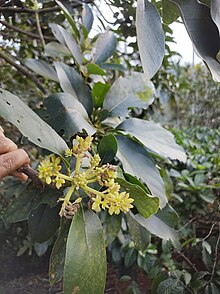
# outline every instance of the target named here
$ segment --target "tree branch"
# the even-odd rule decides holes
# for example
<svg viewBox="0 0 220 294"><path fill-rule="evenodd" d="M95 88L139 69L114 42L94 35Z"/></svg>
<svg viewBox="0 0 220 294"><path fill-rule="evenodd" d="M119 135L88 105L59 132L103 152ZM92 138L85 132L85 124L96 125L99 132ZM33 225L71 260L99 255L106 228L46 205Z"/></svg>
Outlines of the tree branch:
<svg viewBox="0 0 220 294"><path fill-rule="evenodd" d="M17 32L28 36L32 38L41 39L41 36L27 31L20 29L17 27L8 23L8 22L0 20L0 24L4 25L4 26ZM44 39L50 41L55 41L56 39L52 37L44 36Z"/></svg>
<svg viewBox="0 0 220 294"><path fill-rule="evenodd" d="M35 84L41 91L44 95L47 95L47 92L41 84L35 75L33 75L31 71L30 71L24 66L20 64L16 63L16 61L1 51L0 52L0 58L4 59L5 61L13 66L18 70L24 75L32 80Z"/></svg>

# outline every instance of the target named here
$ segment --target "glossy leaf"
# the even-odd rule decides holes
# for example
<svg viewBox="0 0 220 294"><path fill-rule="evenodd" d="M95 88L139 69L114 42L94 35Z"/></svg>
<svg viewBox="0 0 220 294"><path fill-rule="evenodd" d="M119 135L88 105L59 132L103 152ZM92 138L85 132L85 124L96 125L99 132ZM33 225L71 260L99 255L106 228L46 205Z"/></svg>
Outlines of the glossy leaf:
<svg viewBox="0 0 220 294"><path fill-rule="evenodd" d="M136 221L133 215L128 213L127 215L126 213L126 217L129 229L129 233L133 242L138 250L144 251L146 249L150 242L151 238L151 234L142 226Z"/></svg>
<svg viewBox="0 0 220 294"><path fill-rule="evenodd" d="M29 68L36 73L48 79L58 82L58 78L55 70L53 66L52 66L48 63L44 61L34 59L30 58L28 58L25 63L28 68Z"/></svg>
<svg viewBox="0 0 220 294"><path fill-rule="evenodd" d="M56 206L58 198L62 196L62 192L56 189L54 189L46 187L42 190L38 187L34 186L32 182L27 186L27 187L25 191L24 191L20 194L11 202L7 208L3 217L6 223L12 223L21 221L26 220L28 219L31 211L37 208L40 204L44 203L49 205L52 207Z"/></svg>
<svg viewBox="0 0 220 294"><path fill-rule="evenodd" d="M134 118L129 118L119 125L117 129L122 129L126 131L127 134L133 136L137 139L145 146L152 151L162 156L171 158L172 159L177 159L181 161L186 162L186 155L182 147L176 143L173 135L168 131L152 121L148 121L140 119Z"/></svg>
<svg viewBox="0 0 220 294"><path fill-rule="evenodd" d="M162 63L163 58L165 53L165 39L161 21L160 15L155 6L150 2L146 0L138 0L137 3L136 20L137 40L141 61L146 77L150 80L156 73L159 69Z"/></svg>
<svg viewBox="0 0 220 294"><path fill-rule="evenodd" d="M93 59L94 63L99 64L103 63L104 62L111 57L116 49L117 43L116 37L115 36L113 32L109 31L106 32L102 34L100 34L94 45L93 52Z"/></svg>
<svg viewBox="0 0 220 294"><path fill-rule="evenodd" d="M102 226L98 217L96 214L89 210L85 211L79 209L73 218L72 221L68 236L66 248L66 255L64 269L64 293L69 294L76 293L83 294L87 293L92 294L103 294L105 285L106 273L106 257L104 237Z"/></svg>
<svg viewBox="0 0 220 294"><path fill-rule="evenodd" d="M60 219L59 215L60 205L56 205L56 206L51 208L49 205L45 204L40 204L37 208L31 211L28 221L29 231L32 242L43 243L49 240L55 233L59 227Z"/></svg>
<svg viewBox="0 0 220 294"><path fill-rule="evenodd" d="M167 201L164 184L160 175L154 163L149 155L145 149L137 143L130 139L126 137L119 136L117 137L118 145L118 151L116 155L121 162L123 166L125 172L135 176L146 184L150 191L151 191L152 195L158 197L160 200L160 208L162 208L166 205Z"/></svg>
<svg viewBox="0 0 220 294"><path fill-rule="evenodd" d="M87 111L89 115L92 113L93 107L93 102L91 93L87 85L82 77L78 74L74 68L60 62L56 62L55 66L62 90L72 95L78 99L83 105Z"/></svg>
<svg viewBox="0 0 220 294"><path fill-rule="evenodd" d="M185 291L184 286L182 282L176 279L170 278L167 279L162 281L159 285L157 289L157 293L162 294L172 293L173 294L181 294L185 293Z"/></svg>
<svg viewBox="0 0 220 294"><path fill-rule="evenodd" d="M141 214L132 215L131 211L130 213L135 220L141 225L145 228L151 233L165 240L171 240L175 245L177 242L177 232L166 224L164 222L154 215L147 219L140 215Z"/></svg>
<svg viewBox="0 0 220 294"><path fill-rule="evenodd" d="M103 76L106 75L105 71L97 65L92 63L90 63L86 65L87 70L89 75L92 74L99 75Z"/></svg>
<svg viewBox="0 0 220 294"><path fill-rule="evenodd" d="M211 3L211 16L213 21L214 21L218 28L219 32L220 35L220 0L212 0ZM220 51L220 48L219 49Z"/></svg>
<svg viewBox="0 0 220 294"><path fill-rule="evenodd" d="M140 186L133 184L132 184L127 181L123 179L118 178L117 181L123 190L130 194L130 197L134 200L133 204L137 209L140 214L146 218L147 218L154 214L158 211L159 207L159 198L155 197L152 197L152 195L146 193Z"/></svg>
<svg viewBox="0 0 220 294"><path fill-rule="evenodd" d="M93 15L91 8L88 6L90 5L84 4L82 14L82 23L83 25L87 30L89 33L90 31L91 30L94 18Z"/></svg>
<svg viewBox="0 0 220 294"><path fill-rule="evenodd" d="M70 56L70 52L67 48L67 47L57 42L49 42L51 43L47 43L45 47L45 55L48 56L53 57Z"/></svg>
<svg viewBox="0 0 220 294"><path fill-rule="evenodd" d="M162 14L163 22L167 24L170 24L174 22L180 16L179 11L175 4L173 3L168 0L162 0Z"/></svg>
<svg viewBox="0 0 220 294"><path fill-rule="evenodd" d="M59 232L59 234L54 244L50 258L49 270L49 274L50 284L51 286L59 282L63 277L64 263L65 259L66 247L67 238L69 230L70 225L70 221L62 217Z"/></svg>
<svg viewBox="0 0 220 294"><path fill-rule="evenodd" d="M58 5L59 5L63 12L65 16L72 28L76 37L79 41L80 38L80 35L74 20L73 19L70 13L63 3L61 1L55 0Z"/></svg>
<svg viewBox="0 0 220 294"><path fill-rule="evenodd" d="M117 214L113 214L111 217L107 212L107 216L104 223L104 229L105 233L106 245L107 246L112 243L113 240L115 239L119 232L121 228L122 214L116 215Z"/></svg>
<svg viewBox="0 0 220 294"><path fill-rule="evenodd" d="M42 148L49 150L54 153L59 154L64 152L68 148L64 140L44 121L33 111L20 99L16 96L7 91L0 89L0 116L9 121L17 127L24 136L28 138L31 142Z"/></svg>
<svg viewBox="0 0 220 294"><path fill-rule="evenodd" d="M213 79L220 82L220 64L217 60L216 57L220 47L220 41L218 28L211 18L210 11L209 7L196 1L186 0L172 0L173 3L177 4L181 11L182 18L188 33L195 48L197 53L204 61L209 68L212 74Z"/></svg>
<svg viewBox="0 0 220 294"><path fill-rule="evenodd" d="M99 143L98 148L98 152L101 158L102 162L103 163L107 163L111 162L114 158L117 152L118 146L117 141L114 135L110 134L103 136Z"/></svg>
<svg viewBox="0 0 220 294"><path fill-rule="evenodd" d="M64 132L64 137L69 140L72 136L78 132L82 132L84 128L89 135L94 134L96 130L90 122L86 111L82 104L73 96L67 93L56 93L45 100L44 104L46 107L50 116L49 122L53 126L55 130Z"/></svg>
<svg viewBox="0 0 220 294"><path fill-rule="evenodd" d="M158 213L157 211L156 216L169 226L171 227L175 227L178 223L179 217L176 211L168 204L162 209L158 210Z"/></svg>
<svg viewBox="0 0 220 294"><path fill-rule="evenodd" d="M108 92L106 96L103 104L103 108L109 111L112 116L127 116L129 111L128 108L135 107L146 108L154 101L153 95L154 91L153 84L149 81L147 79L143 73L133 72L130 76L124 77L119 77L113 84Z"/></svg>
<svg viewBox="0 0 220 294"><path fill-rule="evenodd" d="M110 85L106 83L98 82L94 84L92 91L92 95L94 103L95 108L102 107L103 102L105 97L107 93L110 88Z"/></svg>
<svg viewBox="0 0 220 294"><path fill-rule="evenodd" d="M120 64L110 63L103 63L99 65L99 66L105 70L118 71L124 72L128 70L124 67L124 66Z"/></svg>
<svg viewBox="0 0 220 294"><path fill-rule="evenodd" d="M73 38L72 34L65 29L61 26L53 23L54 24L50 24L50 28L51 28L55 36L58 35L58 37L62 44L66 46L70 51L71 52L73 57L78 64L81 64L83 59L81 51L79 46L75 39Z"/></svg>

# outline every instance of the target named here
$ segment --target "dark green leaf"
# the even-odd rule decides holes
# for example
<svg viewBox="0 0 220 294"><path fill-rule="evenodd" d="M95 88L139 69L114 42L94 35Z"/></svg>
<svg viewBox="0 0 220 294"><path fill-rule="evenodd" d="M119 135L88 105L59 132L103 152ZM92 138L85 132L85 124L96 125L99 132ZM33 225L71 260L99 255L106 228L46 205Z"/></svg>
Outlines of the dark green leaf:
<svg viewBox="0 0 220 294"><path fill-rule="evenodd" d="M20 99L16 96L7 91L0 89L0 116L9 121L16 126L25 137L28 137L29 140L35 144L52 152L57 154L62 153L68 148L64 140L45 122L34 112Z"/></svg>
<svg viewBox="0 0 220 294"><path fill-rule="evenodd" d="M108 63L103 63L99 65L99 66L105 70L121 71L123 72L128 70L124 67L124 66L120 64Z"/></svg>
<svg viewBox="0 0 220 294"><path fill-rule="evenodd" d="M211 3L211 16L213 21L214 21L218 28L219 32L220 35L220 8L219 10L220 5L220 1L218 0L212 0Z"/></svg>
<svg viewBox="0 0 220 294"><path fill-rule="evenodd" d="M147 79L143 73L134 72L129 76L123 77L119 77L113 84L107 94L104 101L103 108L108 110L112 116L127 116L129 111L128 108L134 107L147 108L154 100L153 96L154 90L153 84Z"/></svg>
<svg viewBox="0 0 220 294"><path fill-rule="evenodd" d="M159 198L155 197L153 197L149 194L148 194L139 186L130 183L125 180L118 178L117 181L123 190L130 194L130 197L134 200L133 204L137 209L140 214L146 218L150 217L151 215L156 213L158 211L159 207Z"/></svg>
<svg viewBox="0 0 220 294"><path fill-rule="evenodd" d="M82 13L82 23L85 28L86 28L88 32L91 30L94 18L93 15L91 8L90 9L89 5L85 4L84 5Z"/></svg>
<svg viewBox="0 0 220 294"><path fill-rule="evenodd" d="M172 278L168 278L168 279L162 281L159 285L157 289L157 294L179 294L184 293L184 286L182 282L178 280L176 280Z"/></svg>
<svg viewBox="0 0 220 294"><path fill-rule="evenodd" d="M171 24L172 23L180 16L178 8L173 3L168 0L162 0L162 14L163 22L167 24Z"/></svg>
<svg viewBox="0 0 220 294"><path fill-rule="evenodd" d="M89 135L94 134L96 130L90 122L86 111L81 103L73 96L67 93L57 93L47 98L44 102L50 116L49 122L53 126L55 130L59 131L64 130L64 137L69 140L72 136L78 132L81 132L84 128Z"/></svg>
<svg viewBox="0 0 220 294"><path fill-rule="evenodd" d="M154 163L149 155L144 148L134 141L126 137L120 136L117 137L118 145L118 151L116 155L121 162L123 166L124 171L135 176L146 184L153 196L160 198L160 207L162 208L166 205L167 201L164 184L156 167Z"/></svg>
<svg viewBox="0 0 220 294"><path fill-rule="evenodd" d="M215 80L220 82L220 64L217 60L216 57L220 47L220 41L218 28L211 18L210 11L209 7L196 1L186 0L171 0L180 8L183 21L194 46L198 54L204 61L209 68Z"/></svg>
<svg viewBox="0 0 220 294"><path fill-rule="evenodd" d="M212 294L219 294L219 288L217 288L217 286L213 283L209 284L211 285L211 288Z"/></svg>
<svg viewBox="0 0 220 294"><path fill-rule="evenodd" d="M25 63L28 68L29 68L36 73L48 79L58 82L58 78L55 70L53 66L52 66L48 63L44 61L34 59L30 58L28 58Z"/></svg>
<svg viewBox="0 0 220 294"><path fill-rule="evenodd" d="M93 110L93 101L91 93L87 85L82 77L78 74L74 68L58 61L55 65L60 83L62 90L72 95L78 99L80 101L87 111L90 116Z"/></svg>
<svg viewBox="0 0 220 294"><path fill-rule="evenodd" d="M98 148L98 152L101 158L103 164L104 163L108 163L112 161L117 153L118 147L117 141L114 135L110 134L103 136L99 143Z"/></svg>
<svg viewBox="0 0 220 294"><path fill-rule="evenodd" d="M103 76L106 75L105 71L97 65L92 63L90 63L86 65L89 76L91 74L99 75Z"/></svg>
<svg viewBox="0 0 220 294"><path fill-rule="evenodd" d="M135 245L138 250L144 251L147 247L149 244L151 239L151 235L144 227L139 224L131 214L126 214L127 221L131 238Z"/></svg>
<svg viewBox="0 0 220 294"><path fill-rule="evenodd" d="M140 56L144 72L148 80L150 80L160 68L165 52L165 39L160 16L155 6L150 2L146 0L138 0L137 5L136 19L137 39Z"/></svg>
<svg viewBox="0 0 220 294"><path fill-rule="evenodd" d="M174 227L178 224L178 221L179 217L176 211L168 204L162 209L160 211L159 209L156 215L157 217L169 226Z"/></svg>
<svg viewBox="0 0 220 294"><path fill-rule="evenodd" d="M81 209L79 209L73 218L72 221L68 236L66 250L66 255L64 269L64 290L65 294L79 293L80 294L103 294L104 292L106 275L106 257L104 236L100 220L96 214L89 210L85 212Z"/></svg>
<svg viewBox="0 0 220 294"><path fill-rule="evenodd" d="M106 238L106 244L107 246L115 239L121 228L122 214L117 215L113 214L111 217L107 212L107 216L106 219L104 223L105 234Z"/></svg>
<svg viewBox="0 0 220 294"><path fill-rule="evenodd" d="M104 62L113 55L117 45L117 41L115 36L113 32L109 31L106 32L102 34L100 34L96 42L95 42L93 50L94 50L93 59L94 63L99 64L103 63Z"/></svg>
<svg viewBox="0 0 220 294"><path fill-rule="evenodd" d="M158 273L157 275L155 275L151 284L151 290L152 294L157 294L157 289L160 283L167 278L167 274L163 272Z"/></svg>
<svg viewBox="0 0 220 294"><path fill-rule="evenodd" d="M136 252L135 248L129 248L129 249L126 253L124 259L125 266L129 268L130 267L134 264L137 258L137 250Z"/></svg>
<svg viewBox="0 0 220 294"><path fill-rule="evenodd" d="M63 218L62 218L58 237L53 247L53 249L50 257L49 274L50 284L51 286L59 282L63 277L64 263L65 259L66 247L67 238L69 230L70 225L70 221Z"/></svg>
<svg viewBox="0 0 220 294"><path fill-rule="evenodd" d="M58 198L61 197L62 193L61 191L47 187L45 187L43 191L39 189L40 188L35 186L31 182L27 187L25 191L24 191L15 198L8 207L4 215L4 220L8 223L12 223L25 220L28 219L30 214L31 210L36 209L40 204L44 203L49 205L52 207L56 205L57 203Z"/></svg>
<svg viewBox="0 0 220 294"><path fill-rule="evenodd" d="M163 128L159 125L151 121L148 121L136 118L130 118L126 120L116 128L125 130L128 134L133 136L149 149L158 154L162 156L168 157L172 159L177 159L184 162L186 161L186 155L182 147L175 142L174 136L170 132Z"/></svg>
<svg viewBox="0 0 220 294"><path fill-rule="evenodd" d="M47 241L54 235L57 230L59 226L60 219L59 215L60 205L56 205L56 206L51 208L49 205L45 204L40 204L37 208L31 211L28 221L29 231L32 242L43 243Z"/></svg>
<svg viewBox="0 0 220 294"><path fill-rule="evenodd" d="M92 91L92 95L94 103L95 108L102 107L103 102L105 97L107 93L110 88L110 86L111 85L100 82L98 82L94 84Z"/></svg>

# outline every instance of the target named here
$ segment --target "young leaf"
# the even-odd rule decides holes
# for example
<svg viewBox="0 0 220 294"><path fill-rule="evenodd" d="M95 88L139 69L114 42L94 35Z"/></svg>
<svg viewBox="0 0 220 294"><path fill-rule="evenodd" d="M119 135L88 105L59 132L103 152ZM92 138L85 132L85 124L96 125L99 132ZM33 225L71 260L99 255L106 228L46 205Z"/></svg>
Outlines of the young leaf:
<svg viewBox="0 0 220 294"><path fill-rule="evenodd" d="M174 22L179 16L179 11L177 7L173 3L168 0L162 0L162 14L163 22L166 24L170 24Z"/></svg>
<svg viewBox="0 0 220 294"><path fill-rule="evenodd" d="M90 31L91 30L94 18L91 8L90 9L89 5L85 4L84 5L82 13L82 23L83 25L87 30L89 33Z"/></svg>
<svg viewBox="0 0 220 294"><path fill-rule="evenodd" d="M117 129L124 129L128 134L133 136L149 149L154 152L159 154L159 155L167 157L173 159L177 159L181 161L186 162L186 155L182 147L175 142L174 136L170 132L163 128L159 125L151 121L148 121L136 118L129 118L119 125Z"/></svg>
<svg viewBox="0 0 220 294"><path fill-rule="evenodd" d="M103 108L109 111L111 116L118 116L123 117L127 116L129 111L128 108L135 107L146 108L153 102L154 98L153 99L154 89L153 84L147 79L143 73L133 72L130 76L124 77L119 77L113 84L107 94L104 101Z"/></svg>
<svg viewBox="0 0 220 294"><path fill-rule="evenodd" d="M56 62L55 66L60 83L61 87L63 91L68 93L78 98L78 99L83 105L87 111L90 116L93 110L93 101L91 93L87 85L82 77L78 74L74 68L60 62Z"/></svg>
<svg viewBox="0 0 220 294"><path fill-rule="evenodd" d="M137 209L140 214L146 218L147 218L154 214L158 211L159 207L159 198L155 197L153 197L145 192L141 187L134 184L132 184L123 179L118 178L117 181L123 190L130 194L130 197L134 200L133 204Z"/></svg>
<svg viewBox="0 0 220 294"><path fill-rule="evenodd" d="M152 3L146 0L138 0L137 3L136 19L137 39L138 46L141 60L145 75L146 75L149 80L152 78L159 69L162 63L163 58L165 53L165 39L160 16L158 11Z"/></svg>
<svg viewBox="0 0 220 294"><path fill-rule="evenodd" d="M44 77L57 82L59 81L55 70L53 66L52 66L48 63L44 61L36 60L37 59L28 58L25 63L28 68L29 68L36 73Z"/></svg>
<svg viewBox="0 0 220 294"><path fill-rule="evenodd" d="M45 149L49 150L54 153L59 154L64 152L68 148L64 140L44 121L33 111L20 99L16 96L7 91L0 89L0 116L9 121L16 126L25 137L28 137L29 140L38 146Z"/></svg>
<svg viewBox="0 0 220 294"><path fill-rule="evenodd" d="M135 176L146 184L150 191L151 191L152 195L158 197L160 200L160 208L162 208L166 205L167 201L164 184L160 175L154 163L151 158L147 152L144 148L134 141L126 137L123 136L117 137L118 145L118 151L116 155L121 162L123 166L124 171Z"/></svg>
<svg viewBox="0 0 220 294"><path fill-rule="evenodd" d="M89 135L95 134L96 130L90 122L88 115L85 109L81 103L73 96L67 93L57 93L45 99L44 104L46 107L49 114L51 114L49 121L52 126L53 126L55 130L59 131L64 130L64 137L68 140L75 134L78 132L82 132L83 128Z"/></svg>
<svg viewBox="0 0 220 294"><path fill-rule="evenodd" d="M49 205L45 204L40 204L36 209L32 210L28 220L29 231L32 242L43 243L49 240L55 233L59 227L60 219L59 215L60 205L57 205L51 208Z"/></svg>
<svg viewBox="0 0 220 294"><path fill-rule="evenodd" d="M104 237L102 226L98 217L96 214L89 210L85 211L79 209L73 218L72 221L68 236L66 248L66 253L64 269L64 293L67 294L77 293L82 294L88 293L93 294L103 294L105 285L106 273L106 257Z"/></svg>
<svg viewBox="0 0 220 294"><path fill-rule="evenodd" d="M59 282L63 277L64 263L65 259L66 247L67 238L69 230L70 225L70 221L63 218L62 217L61 221L59 233L52 250L51 257L50 255L49 274L50 284L51 286Z"/></svg>
<svg viewBox="0 0 220 294"><path fill-rule="evenodd" d="M104 62L113 55L117 45L117 41L115 36L113 32L109 31L108 31L103 34L100 34L94 45L93 52L93 59L94 63L99 64Z"/></svg>
<svg viewBox="0 0 220 294"><path fill-rule="evenodd" d="M219 32L217 27L211 17L210 12L210 8L205 5L198 2L199 1L184 0L186 1L178 0L170 0L177 5L181 11L182 18L185 25L188 33L193 44L198 54L204 61L209 68L213 76L213 79L220 82L220 63L216 60L216 56L219 50L220 46Z"/></svg>
<svg viewBox="0 0 220 294"><path fill-rule="evenodd" d="M92 74L99 75L103 76L106 75L105 71L97 65L92 63L90 63L86 65L87 70L89 75Z"/></svg>
<svg viewBox="0 0 220 294"><path fill-rule="evenodd" d="M105 97L107 93L110 88L110 85L106 83L98 82L94 84L92 91L92 95L94 103L95 108L102 107L103 102Z"/></svg>
<svg viewBox="0 0 220 294"><path fill-rule="evenodd" d="M114 158L117 152L118 146L117 141L114 135L110 134L106 135L100 140L98 147L98 152L101 158L102 162L103 163L107 163L111 162Z"/></svg>

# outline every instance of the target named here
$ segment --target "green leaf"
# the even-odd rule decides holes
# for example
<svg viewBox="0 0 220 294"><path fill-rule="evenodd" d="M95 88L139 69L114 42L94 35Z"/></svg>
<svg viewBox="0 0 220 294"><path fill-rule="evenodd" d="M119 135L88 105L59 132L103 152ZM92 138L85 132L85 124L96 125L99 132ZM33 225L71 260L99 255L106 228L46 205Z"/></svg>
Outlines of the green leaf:
<svg viewBox="0 0 220 294"><path fill-rule="evenodd" d="M99 75L103 76L106 75L105 71L97 65L92 63L90 63L86 65L87 70L89 75L92 74Z"/></svg>
<svg viewBox="0 0 220 294"><path fill-rule="evenodd" d="M98 82L94 84L92 91L92 95L94 103L95 108L102 107L103 102L105 97L107 93L110 88L110 85L105 83L99 82Z"/></svg>
<svg viewBox="0 0 220 294"><path fill-rule="evenodd" d="M167 279L167 274L163 272L159 272L158 274L153 277L153 280L151 284L151 290L152 294L157 294L157 289L159 285L163 280Z"/></svg>
<svg viewBox="0 0 220 294"><path fill-rule="evenodd" d="M73 57L78 64L81 64L83 59L80 47L79 46L75 39L73 37L71 33L70 33L65 29L61 26L57 24L52 23L51 25L50 23L50 27L55 36L56 36L57 33L61 42L62 41L61 43L67 47L70 51L71 52Z"/></svg>
<svg viewBox="0 0 220 294"><path fill-rule="evenodd" d="M128 213L127 215L126 213L127 224L128 222L129 231L131 238L135 245L137 249L143 251L146 249L150 242L151 238L151 234L142 226L138 223L132 215Z"/></svg>
<svg viewBox="0 0 220 294"><path fill-rule="evenodd" d="M134 72L130 75L125 77L119 77L113 84L107 94L104 101L103 108L108 110L112 116L127 116L129 111L128 108L135 107L146 108L153 102L154 98L153 99L154 89L153 84L147 79L143 73Z"/></svg>
<svg viewBox="0 0 220 294"><path fill-rule="evenodd" d="M91 8L90 9L89 5L85 4L84 5L82 13L82 23L85 28L86 28L89 33L92 27L94 18Z"/></svg>
<svg viewBox="0 0 220 294"><path fill-rule="evenodd" d="M157 294L179 294L184 293L184 286L182 282L178 280L176 280L172 278L168 278L168 279L162 281L159 285L157 289Z"/></svg>
<svg viewBox="0 0 220 294"><path fill-rule="evenodd" d="M216 25L213 21L210 14L210 9L206 5L202 4L197 1L185 0L171 0L180 8L183 21L186 27L187 31L194 46L198 55L203 59L205 63L209 68L212 74L213 79L220 82L220 63L215 59L220 47L219 34L218 29Z"/></svg>
<svg viewBox="0 0 220 294"><path fill-rule="evenodd" d="M168 204L162 209L158 210L157 214L156 215L157 217L169 226L174 227L178 224L179 217L176 211Z"/></svg>
<svg viewBox="0 0 220 294"><path fill-rule="evenodd" d="M78 132L80 132L84 129L90 135L95 134L96 130L93 126L89 120L88 114L83 106L76 98L71 95L67 93L57 93L45 99L44 103L50 116L49 122L53 126L55 130L59 131L64 130L64 137L69 140L72 136Z"/></svg>
<svg viewBox="0 0 220 294"><path fill-rule="evenodd" d="M34 112L20 99L16 96L7 91L0 89L0 116L9 121L17 127L24 136L28 138L31 142L42 148L49 150L54 153L59 154L64 152L68 148L64 140L44 121Z"/></svg>
<svg viewBox="0 0 220 294"><path fill-rule="evenodd" d="M40 204L37 208L31 211L28 221L29 231L32 242L43 243L47 241L54 235L57 230L59 226L60 219L59 215L60 205L57 205L51 208L49 205L45 204Z"/></svg>
<svg viewBox="0 0 220 294"><path fill-rule="evenodd" d="M48 63L44 61L34 59L30 58L28 58L25 63L28 68L29 68L36 73L46 78L57 82L59 81L55 70L53 66Z"/></svg>
<svg viewBox="0 0 220 294"><path fill-rule="evenodd" d="M68 236L66 250L66 254L64 270L64 293L67 294L77 293L82 294L88 293L89 294L103 294L104 292L106 275L106 257L104 237L102 226L98 217L96 214L89 210L85 211L79 209L73 218L72 221Z"/></svg>
<svg viewBox="0 0 220 294"><path fill-rule="evenodd" d="M44 188L44 190L40 190L39 187L34 186L32 182L27 186L27 187L25 191L24 191L15 198L9 205L3 217L5 222L8 223L12 223L20 221L27 220L29 217L31 211L37 208L40 204L44 203L50 205L51 207L56 206L58 198L61 197L62 193L61 191L47 187Z"/></svg>
<svg viewBox="0 0 220 294"><path fill-rule="evenodd" d="M150 80L156 73L159 69L162 63L163 58L165 53L165 39L161 21L160 14L152 3L146 0L138 0L137 4L136 19L137 41L141 60L145 75Z"/></svg>
<svg viewBox="0 0 220 294"><path fill-rule="evenodd" d="M124 67L124 66L120 64L110 63L103 63L98 65L105 70L109 70L118 71L124 72L128 70Z"/></svg>
<svg viewBox="0 0 220 294"><path fill-rule="evenodd" d="M154 163L151 158L147 152L144 148L134 141L126 137L123 136L117 137L118 145L118 151L116 155L121 162L123 166L124 171L135 176L146 184L153 196L160 198L160 207L162 208L166 205L167 201L164 184L160 175Z"/></svg>
<svg viewBox="0 0 220 294"><path fill-rule="evenodd" d="M186 162L186 155L182 147L175 142L174 136L170 132L163 128L159 125L151 121L148 121L136 118L130 118L126 120L116 128L125 130L128 134L134 137L139 140L142 144L152 151L162 156L167 157L173 159L177 159L181 161Z"/></svg>
<svg viewBox="0 0 220 294"><path fill-rule="evenodd" d="M220 1L218 0L212 0L211 3L211 16L213 21L214 21L218 28L219 32L220 35L220 8L219 10L220 5Z"/></svg>
<svg viewBox="0 0 220 294"><path fill-rule="evenodd" d="M72 17L68 10L61 1L55 0L58 5L59 5L63 12L65 16L72 28L74 32L75 36L77 40L80 40L80 35L75 23L75 22Z"/></svg>
<svg viewBox="0 0 220 294"><path fill-rule="evenodd" d="M134 215L131 211L130 213L135 220L141 225L145 228L151 233L165 240L171 240L175 246L176 243L177 245L177 232L157 217L158 216L153 215L147 219L139 214Z"/></svg>
<svg viewBox="0 0 220 294"><path fill-rule="evenodd" d="M65 219L66 218L62 218L61 221L59 233L52 250L51 257L50 255L49 274L50 284L51 286L59 282L63 277L64 263L65 259L66 247L67 238L69 230L70 225L70 221Z"/></svg>
<svg viewBox="0 0 220 294"><path fill-rule="evenodd" d="M174 22L180 16L178 8L173 3L168 0L162 0L162 14L163 22L166 24L170 24Z"/></svg>
<svg viewBox="0 0 220 294"><path fill-rule="evenodd" d="M104 224L105 236L106 242L106 246L107 246L112 243L118 234L121 228L122 214L117 215L113 214L111 217L107 212L106 218Z"/></svg>
<svg viewBox="0 0 220 294"><path fill-rule="evenodd" d="M68 93L72 95L78 99L80 101L87 111L90 116L93 110L93 101L91 93L87 85L82 77L78 74L74 68L60 62L56 62L55 67L57 72L61 87L63 91Z"/></svg>
<svg viewBox="0 0 220 294"><path fill-rule="evenodd" d="M49 42L51 43L47 43L45 47L45 55L47 56L54 57L58 57L60 58L62 56L70 56L70 51L63 45L57 42Z"/></svg>
<svg viewBox="0 0 220 294"><path fill-rule="evenodd" d="M209 284L211 285L211 288L212 294L219 294L219 288L217 288L217 286L213 283Z"/></svg>
<svg viewBox="0 0 220 294"><path fill-rule="evenodd" d="M107 163L111 162L114 158L117 152L118 146L117 141L114 135L110 134L103 136L99 143L98 148L98 152L101 158L102 162L103 163Z"/></svg>
<svg viewBox="0 0 220 294"><path fill-rule="evenodd" d="M129 248L125 255L124 259L124 263L127 268L129 268L136 262L137 256L137 250L136 252L135 248Z"/></svg>
<svg viewBox="0 0 220 294"><path fill-rule="evenodd" d="M153 197L145 192L141 187L130 183L125 180L118 178L117 181L123 190L130 194L130 197L134 199L133 205L134 204L140 214L146 218L147 218L154 214L158 211L159 207L159 198L155 197Z"/></svg>
<svg viewBox="0 0 220 294"><path fill-rule="evenodd" d="M102 34L100 34L96 41L94 45L93 52L93 59L94 63L99 64L103 63L104 62L113 55L114 51L116 50L117 42L116 38L113 32L109 31L106 32Z"/></svg>

